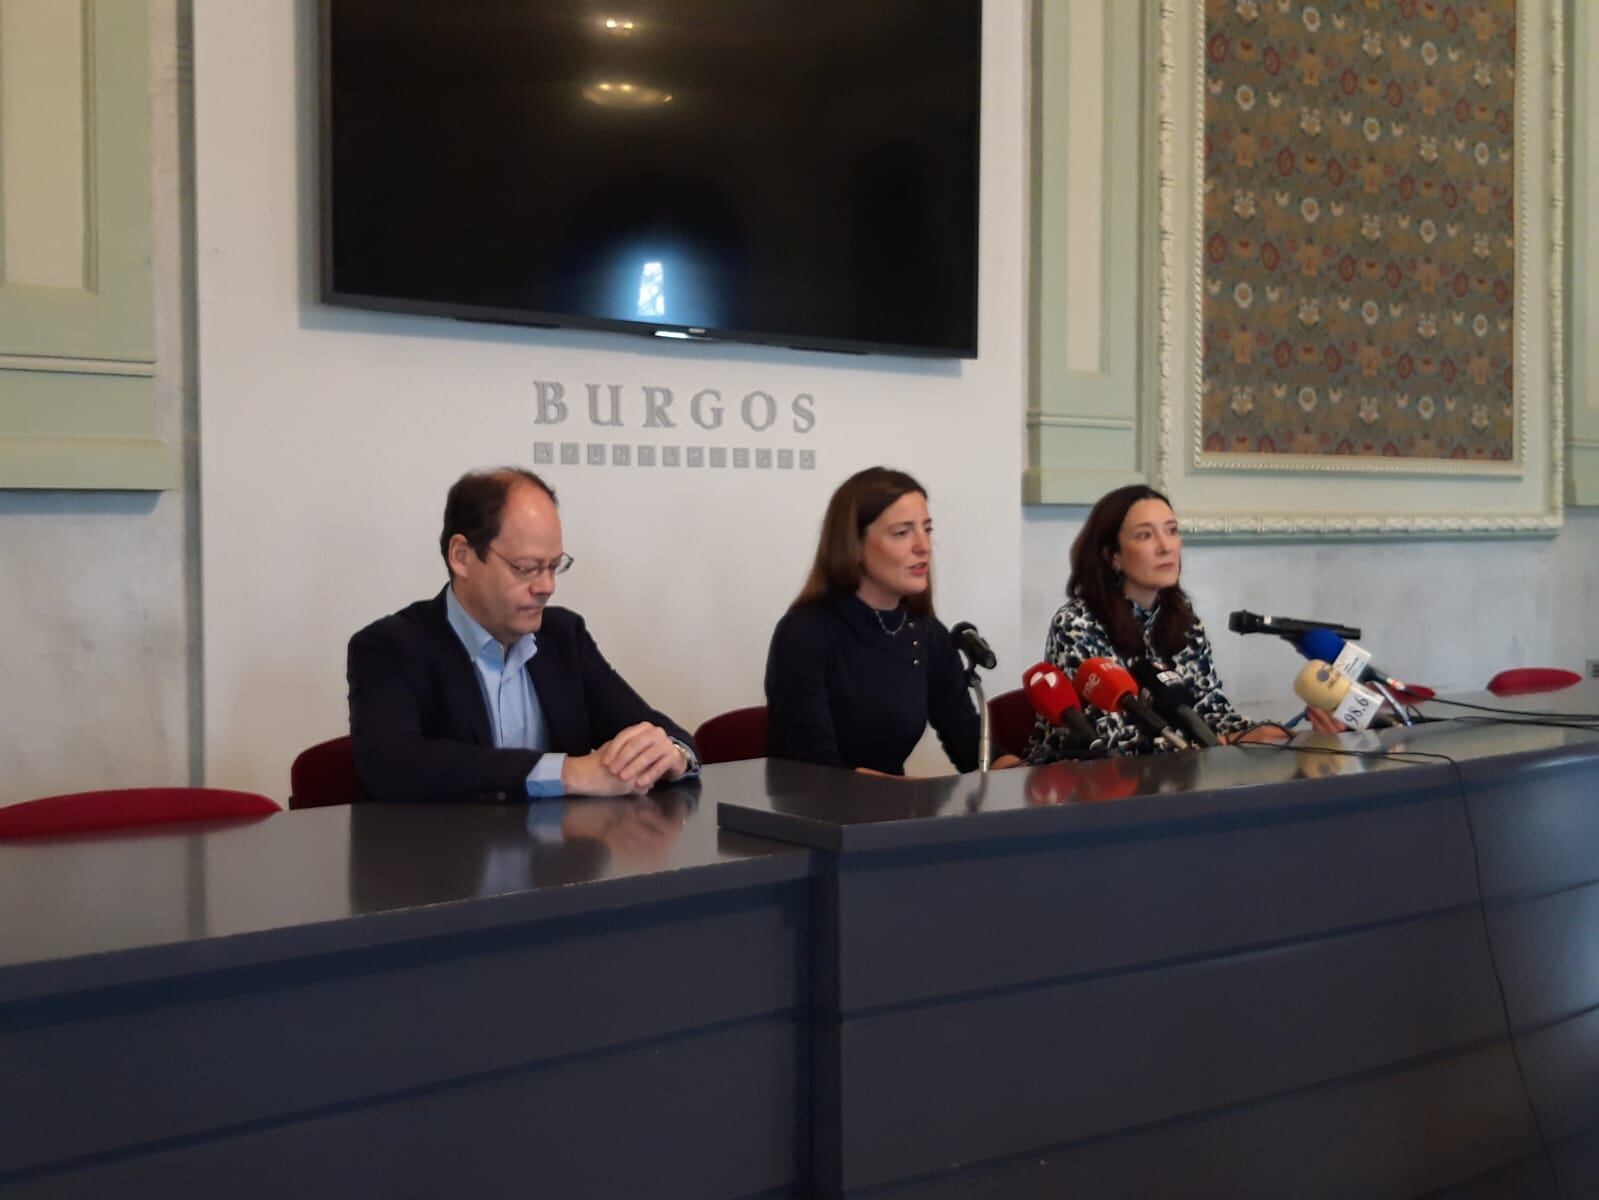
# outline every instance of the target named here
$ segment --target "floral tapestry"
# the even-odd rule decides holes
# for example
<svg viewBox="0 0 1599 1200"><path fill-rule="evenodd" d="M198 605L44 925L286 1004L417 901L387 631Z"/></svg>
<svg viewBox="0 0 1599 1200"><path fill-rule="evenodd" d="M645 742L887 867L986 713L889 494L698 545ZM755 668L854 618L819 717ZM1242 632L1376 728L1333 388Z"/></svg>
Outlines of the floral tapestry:
<svg viewBox="0 0 1599 1200"><path fill-rule="evenodd" d="M1204 57L1202 377L1201 450L1204 455L1333 456L1512 463L1519 460L1513 387L1515 0L1206 0Z"/></svg>

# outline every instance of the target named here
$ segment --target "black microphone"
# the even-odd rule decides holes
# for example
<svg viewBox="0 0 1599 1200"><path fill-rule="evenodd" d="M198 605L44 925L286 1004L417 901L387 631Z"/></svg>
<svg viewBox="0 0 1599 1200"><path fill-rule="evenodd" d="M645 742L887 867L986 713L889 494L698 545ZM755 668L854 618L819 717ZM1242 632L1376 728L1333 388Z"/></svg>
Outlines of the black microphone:
<svg viewBox="0 0 1599 1200"><path fill-rule="evenodd" d="M1232 632L1244 635L1262 633L1275 635L1295 643L1303 636L1313 630L1327 630L1348 640L1358 639L1361 635L1360 629L1331 622L1264 616L1245 610L1238 610L1229 614L1228 627Z"/></svg>
<svg viewBox="0 0 1599 1200"><path fill-rule="evenodd" d="M967 656L972 666L987 669L994 669L997 664L996 656L972 623L963 621L956 624L950 631L958 649Z"/></svg>
<svg viewBox="0 0 1599 1200"><path fill-rule="evenodd" d="M1174 671L1160 669L1146 659L1140 659L1131 664L1130 670L1135 679L1144 690L1157 713L1169 723L1177 725L1191 734L1193 739L1204 746L1213 747L1221 744L1220 739L1193 708L1195 696L1180 674Z"/></svg>

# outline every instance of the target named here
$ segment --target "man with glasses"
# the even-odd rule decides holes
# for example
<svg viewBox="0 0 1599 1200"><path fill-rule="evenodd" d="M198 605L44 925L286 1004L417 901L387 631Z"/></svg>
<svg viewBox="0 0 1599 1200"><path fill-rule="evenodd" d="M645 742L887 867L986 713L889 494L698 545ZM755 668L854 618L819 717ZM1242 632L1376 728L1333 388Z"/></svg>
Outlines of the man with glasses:
<svg viewBox="0 0 1599 1200"><path fill-rule="evenodd" d="M698 762L688 733L643 700L605 660L578 614L549 604L558 576L570 568L554 493L536 474L513 467L464 475L448 492L440 546L451 580L439 594L371 624L351 638L348 655L350 725L357 771L366 794L378 800L512 800L564 795L626 795L697 772Z"/></svg>

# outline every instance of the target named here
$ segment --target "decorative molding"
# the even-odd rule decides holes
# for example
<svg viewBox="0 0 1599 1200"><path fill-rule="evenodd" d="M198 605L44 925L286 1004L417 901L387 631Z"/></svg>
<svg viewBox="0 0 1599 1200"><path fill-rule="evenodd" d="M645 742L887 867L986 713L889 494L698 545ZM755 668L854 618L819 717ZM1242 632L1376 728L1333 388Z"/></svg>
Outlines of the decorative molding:
<svg viewBox="0 0 1599 1200"><path fill-rule="evenodd" d="M1044 427L1096 429L1102 429L1132 432L1137 428L1134 418L1063 415L1042 412L1034 408L1029 408L1026 415L1029 424Z"/></svg>
<svg viewBox="0 0 1599 1200"><path fill-rule="evenodd" d="M1540 511L1503 514L1473 511L1460 502L1448 512L1316 513L1210 511L1185 501L1177 437L1192 426L1194 459L1185 464L1198 468L1200 398L1203 386L1203 142L1205 29L1202 0L1162 0L1160 13L1158 111L1158 388L1155 481L1183 510L1185 532L1223 536L1260 535L1269 537L1427 535L1515 535L1552 533L1562 525L1564 493L1564 375L1563 274L1565 62L1563 0L1517 0L1517 30L1530 29L1529 16L1547 8L1547 53L1550 66L1548 196L1548 391L1545 411L1548 439L1544 505ZM1424 487L1436 481L1420 477L1448 475L1453 483L1487 485L1524 475L1523 469L1438 469L1406 459L1396 465L1310 461L1318 456L1282 456L1291 462L1230 462L1235 456L1207 455L1203 468L1209 476L1228 472L1266 484L1268 479L1382 475L1401 486ZM1517 240L1517 370L1519 404L1530 407L1529 359L1531 220L1531 103L1521 103L1516 168L1517 218L1523 228ZM1190 241L1189 347L1188 394L1179 393L1178 241ZM1177 97L1184 52L1193 78L1190 96L1196 129L1187 158L1179 148ZM1178 225L1179 163L1185 162L1193 190L1189 229ZM1517 38L1517 87L1532 78L1533 37ZM1183 12L1196 20L1186 51L1177 46L1177 24ZM1530 408L1523 406L1518 423L1519 456L1525 463ZM1279 490L1262 503L1280 503L1282 483L1271 484Z"/></svg>
<svg viewBox="0 0 1599 1200"><path fill-rule="evenodd" d="M1593 210L1599 195L1599 117L1594 110L1599 91L1593 80L1593 68L1599 64L1599 17L1591 0L1570 0L1572 60L1589 68L1567 73L1567 88L1571 93L1570 160L1573 194L1569 210L1571 286L1568 299L1573 329L1568 344L1568 397L1565 502L1575 506L1599 506L1599 286L1599 222Z"/></svg>
<svg viewBox="0 0 1599 1200"><path fill-rule="evenodd" d="M1564 192L1567 167L1566 146L1566 111L1567 85L1564 40L1565 14L1563 0L1549 0L1550 20L1550 144L1551 158L1549 184L1551 193L1550 246L1550 342L1549 347L1550 391L1548 407L1551 449L1550 486L1555 528L1563 522L1566 458L1564 451L1566 406L1565 293L1566 218ZM1518 39L1518 74L1529 67L1527 39ZM1518 357L1525 353L1526 328L1521 324ZM1519 0L1518 22L1524 18L1528 0ZM1530 108L1523 105L1523 136ZM1518 250L1518 291L1523 270ZM1525 221L1527 205L1518 206L1518 212Z"/></svg>
<svg viewBox="0 0 1599 1200"><path fill-rule="evenodd" d="M1159 83L1157 95L1159 164L1158 185L1158 255L1160 264L1158 290L1158 421L1156 487L1167 494L1174 492L1172 477L1176 364L1174 297L1176 250L1176 118L1175 107L1177 60L1175 23L1177 4L1192 0L1162 0L1159 31ZM1185 526L1192 531L1192 521L1185 518ZM1202 68L1199 75L1202 101Z"/></svg>
<svg viewBox="0 0 1599 1200"><path fill-rule="evenodd" d="M0 370L98 375L153 377L156 370L152 361L101 359L0 353Z"/></svg>
<svg viewBox="0 0 1599 1200"><path fill-rule="evenodd" d="M1240 471L1284 474L1385 476L1520 477L1525 473L1519 462L1472 462L1464 465L1460 460L1373 457L1346 455L1238 454L1200 453L1197 441L1189 444L1194 447L1193 464L1197 471ZM1193 430L1196 440L1201 437L1197 419ZM1524 433L1518 430L1518 441L1524 441Z"/></svg>
<svg viewBox="0 0 1599 1200"><path fill-rule="evenodd" d="M1425 516L1346 514L1310 517L1238 514L1205 517L1200 521L1184 516L1183 535L1200 534L1222 537L1246 535L1298 540L1313 536L1369 538L1391 535L1460 536L1512 536L1553 533L1558 526L1551 526L1544 516L1506 517L1489 514L1452 514L1446 517Z"/></svg>

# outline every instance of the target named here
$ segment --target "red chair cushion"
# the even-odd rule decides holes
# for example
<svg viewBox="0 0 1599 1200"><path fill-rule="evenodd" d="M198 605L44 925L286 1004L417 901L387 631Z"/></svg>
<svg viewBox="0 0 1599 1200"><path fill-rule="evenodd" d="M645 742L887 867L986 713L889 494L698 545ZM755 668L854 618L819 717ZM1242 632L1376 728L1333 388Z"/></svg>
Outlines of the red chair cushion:
<svg viewBox="0 0 1599 1200"><path fill-rule="evenodd" d="M708 719L700 725L693 735L702 763L706 765L766 757L767 747L767 708L763 705L731 710Z"/></svg>
<svg viewBox="0 0 1599 1200"><path fill-rule="evenodd" d="M346 735L319 743L301 752L291 765L289 809L297 809L355 803L363 798L354 762L350 736Z"/></svg>
<svg viewBox="0 0 1599 1200"><path fill-rule="evenodd" d="M1004 754L1022 755L1035 727L1035 711L1024 689L1015 689L996 696L988 702L990 722L991 757L997 758Z"/></svg>
<svg viewBox="0 0 1599 1200"><path fill-rule="evenodd" d="M1488 684L1488 690L1500 696L1543 692L1563 689L1581 682L1582 676L1570 670L1551 668L1517 668L1499 672Z"/></svg>
<svg viewBox="0 0 1599 1200"><path fill-rule="evenodd" d="M1394 690L1393 694L1402 704L1415 705L1429 701L1435 698L1437 694L1433 688L1417 684L1410 684L1407 688Z"/></svg>
<svg viewBox="0 0 1599 1200"><path fill-rule="evenodd" d="M94 831L215 818L264 816L282 811L276 802L260 794L212 788L131 788L69 794L47 797L0 808L0 838L17 838Z"/></svg>

